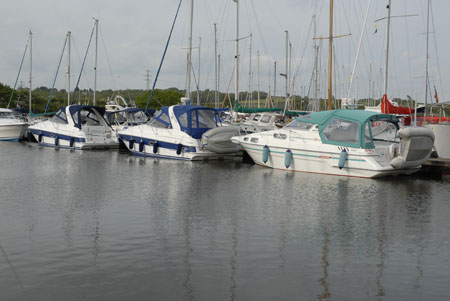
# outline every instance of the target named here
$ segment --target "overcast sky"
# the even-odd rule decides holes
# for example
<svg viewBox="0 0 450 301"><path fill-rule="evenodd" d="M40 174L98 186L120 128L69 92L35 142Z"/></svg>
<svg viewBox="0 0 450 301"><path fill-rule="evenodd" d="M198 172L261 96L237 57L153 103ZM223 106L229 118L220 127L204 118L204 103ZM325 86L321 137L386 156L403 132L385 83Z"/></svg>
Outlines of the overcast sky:
<svg viewBox="0 0 450 301"><path fill-rule="evenodd" d="M1 62L0 81L13 87L30 29L33 33L33 87L52 87L67 32L72 31L71 87L75 87L94 23L93 18L99 19L98 72L98 89L146 89L145 72L150 70L152 84L159 65L179 0L131 0L125 1L71 0L5 1L0 12L0 56ZM312 75L314 62L313 15L317 16L317 36L328 36L329 16L329 0L240 0L240 84L240 90L247 90L251 81L252 90L258 90L258 73L260 90L274 89L274 62L277 61L277 74L285 72L285 29L289 32L292 49L292 69L295 75L294 86L295 93L313 95ZM404 97L408 95L423 101L425 92L426 0L392 0L392 16L419 15L392 19L388 85L388 97ZM214 89L214 23L217 23L218 50L221 57L220 91L234 91L233 71L235 22L235 3L231 0L195 0L193 36L193 69L198 80L198 47L200 43L200 89ZM382 96L386 21L374 21L386 16L386 0L372 0L369 10L368 21L350 95L359 97ZM335 67L333 92L338 98L346 95L367 7L369 0L335 0L334 19L334 35L352 34L335 40ZM430 96L434 96L435 86L441 102L450 97L450 60L449 56L450 0L433 0L430 23L429 50ZM165 61L156 88L174 87L185 88L190 0L183 0ZM328 40L319 40L320 73L319 94L325 97L327 88ZM81 88L94 88L94 45L93 41L80 83ZM55 83L58 89L66 88L67 48ZM18 84L29 85L29 57L27 52ZM284 78L277 75L277 95L285 94ZM252 33L252 80L249 81L250 52L249 33ZM258 70L257 50L260 54Z"/></svg>

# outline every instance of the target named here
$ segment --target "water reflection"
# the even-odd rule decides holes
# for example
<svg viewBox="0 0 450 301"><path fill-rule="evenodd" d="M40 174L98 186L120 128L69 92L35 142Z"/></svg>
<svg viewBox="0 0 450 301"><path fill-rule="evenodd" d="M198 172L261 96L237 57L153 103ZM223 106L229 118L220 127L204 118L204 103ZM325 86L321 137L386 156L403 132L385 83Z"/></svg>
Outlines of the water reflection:
<svg viewBox="0 0 450 301"><path fill-rule="evenodd" d="M144 299L149 297L162 300L231 300L358 299L393 299L401 291L401 299L414 299L417 295L426 299L447 294L443 279L450 271L443 263L450 261L447 250L450 206L448 199L449 182L418 177L397 177L375 180L366 180L285 172L232 162L181 162L128 156L128 153L100 152L74 152L27 146L20 159L12 152L0 174L2 191L6 191L7 199L0 200L0 229L1 245L30 296L39 300L54 299L65 294L80 299L100 299L110 295L120 299ZM20 286L11 272L0 274L0 289L6 293L6 299L18 299ZM11 271L5 258L2 266Z"/></svg>

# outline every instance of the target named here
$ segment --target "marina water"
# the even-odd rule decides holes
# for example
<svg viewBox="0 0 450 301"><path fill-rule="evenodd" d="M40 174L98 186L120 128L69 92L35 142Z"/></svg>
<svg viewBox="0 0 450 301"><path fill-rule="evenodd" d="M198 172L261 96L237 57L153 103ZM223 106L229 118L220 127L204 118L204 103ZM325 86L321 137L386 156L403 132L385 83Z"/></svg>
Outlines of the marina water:
<svg viewBox="0 0 450 301"><path fill-rule="evenodd" d="M0 196L0 300L323 300L448 300L450 296L450 176L424 174L394 177L372 180L280 171L234 161L183 162L160 159L134 157L123 151L81 151L59 150L26 143L1 143Z"/></svg>

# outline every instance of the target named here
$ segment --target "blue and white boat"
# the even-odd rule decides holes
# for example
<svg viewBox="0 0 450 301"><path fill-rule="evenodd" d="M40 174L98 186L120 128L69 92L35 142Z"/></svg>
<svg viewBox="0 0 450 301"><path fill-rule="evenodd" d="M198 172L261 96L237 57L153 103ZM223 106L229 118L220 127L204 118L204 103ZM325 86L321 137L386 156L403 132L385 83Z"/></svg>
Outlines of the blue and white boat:
<svg viewBox="0 0 450 301"><path fill-rule="evenodd" d="M125 144L128 149L135 155L184 160L192 160L215 159L222 158L227 155L220 154L207 150L202 144L202 135L212 129L216 128L221 125L215 109L192 105L174 105L167 107L162 107L160 112L155 115L149 123L124 128L118 132L119 137Z"/></svg>
<svg viewBox="0 0 450 301"><path fill-rule="evenodd" d="M0 108L0 141L18 141L22 138L25 131L26 131L27 125L26 121L18 115L14 113L14 111L10 109Z"/></svg>
<svg viewBox="0 0 450 301"><path fill-rule="evenodd" d="M82 149L109 148L119 148L119 142L116 134L113 130L108 122L104 117L105 109L100 107L85 105L69 105L60 109L53 117L45 121L29 126L29 131L40 145L65 148Z"/></svg>

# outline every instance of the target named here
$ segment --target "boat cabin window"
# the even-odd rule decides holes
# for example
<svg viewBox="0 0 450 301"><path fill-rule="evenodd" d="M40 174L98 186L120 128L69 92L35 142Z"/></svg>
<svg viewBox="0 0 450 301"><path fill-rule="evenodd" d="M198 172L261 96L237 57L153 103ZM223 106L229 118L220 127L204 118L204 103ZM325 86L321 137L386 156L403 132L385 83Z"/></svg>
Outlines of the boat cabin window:
<svg viewBox="0 0 450 301"><path fill-rule="evenodd" d="M186 128L187 128L188 121L187 118L187 113L184 113L179 116L178 115L178 120L181 126L181 127Z"/></svg>
<svg viewBox="0 0 450 301"><path fill-rule="evenodd" d="M0 112L0 118L8 118L12 119L14 118L14 114L11 112Z"/></svg>
<svg viewBox="0 0 450 301"><path fill-rule="evenodd" d="M100 124L100 122L98 116L94 112L85 110L83 110L79 113L81 113L81 123L82 125L93 126L99 126Z"/></svg>
<svg viewBox="0 0 450 301"><path fill-rule="evenodd" d="M148 120L148 118L144 111L137 111L134 113L129 113L129 117L128 119L134 122L138 123L142 123Z"/></svg>
<svg viewBox="0 0 450 301"><path fill-rule="evenodd" d="M254 143L258 143L259 139L258 138L254 138L254 137L250 139L250 142Z"/></svg>
<svg viewBox="0 0 450 301"><path fill-rule="evenodd" d="M148 124L153 127L162 128L170 128L169 124L163 122L156 118L155 118L151 120Z"/></svg>
<svg viewBox="0 0 450 301"><path fill-rule="evenodd" d="M313 125L312 123L303 122L296 119L293 120L285 127L290 128L301 129L306 130L310 129Z"/></svg>
<svg viewBox="0 0 450 301"><path fill-rule="evenodd" d="M125 116L124 117L124 112L112 112L107 114L107 119L110 124L122 124L126 122L127 120Z"/></svg>
<svg viewBox="0 0 450 301"><path fill-rule="evenodd" d="M341 119L338 118L334 118L323 131L323 135L325 139L329 141L349 143L352 144L359 144L359 124L355 122Z"/></svg>
<svg viewBox="0 0 450 301"><path fill-rule="evenodd" d="M56 123L67 124L67 119L66 114L64 110L59 110L51 119L52 122Z"/></svg>
<svg viewBox="0 0 450 301"><path fill-rule="evenodd" d="M265 123L269 123L270 119L271 121L271 116L265 115L263 115L260 120L260 122Z"/></svg>
<svg viewBox="0 0 450 301"><path fill-rule="evenodd" d="M215 111L211 110L193 110L191 114L191 122L192 128L216 128L217 126L215 116Z"/></svg>
<svg viewBox="0 0 450 301"><path fill-rule="evenodd" d="M261 117L261 114L255 114L252 119L251 117L250 120L257 121L259 121Z"/></svg>
<svg viewBox="0 0 450 301"><path fill-rule="evenodd" d="M286 134L274 133L274 138L281 139L287 139L287 135Z"/></svg>

